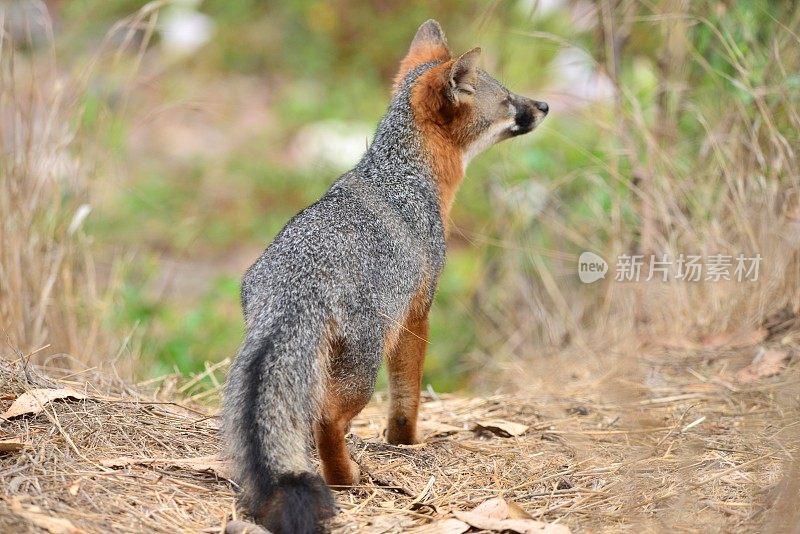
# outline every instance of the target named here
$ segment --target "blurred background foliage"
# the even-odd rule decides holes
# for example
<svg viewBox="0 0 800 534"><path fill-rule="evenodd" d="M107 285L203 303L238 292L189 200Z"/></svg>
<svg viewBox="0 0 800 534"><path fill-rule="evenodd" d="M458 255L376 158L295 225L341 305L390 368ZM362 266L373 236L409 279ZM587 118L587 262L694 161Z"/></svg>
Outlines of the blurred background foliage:
<svg viewBox="0 0 800 534"><path fill-rule="evenodd" d="M510 337L496 337L514 300L501 295L528 291L498 258L515 257L520 279L542 279L556 288L575 283L574 259L581 250L629 250L655 247L642 241L636 169L644 164L630 154L646 154L647 137L633 135L627 144L610 128L623 114L643 128L662 132L655 142L673 146L671 168L689 170L706 157L696 140L709 126L696 117L723 116L731 102L752 106L753 87L764 85L775 65L768 60L777 26L796 24L796 12L787 4L760 1L650 1L485 0L364 0L263 2L258 0L217 0L144 3L132 0L53 0L44 3L53 23L53 47L33 36L30 54L54 55L63 74L91 73L80 99L81 131L92 133L83 154L91 154L92 210L84 228L98 254L98 271L108 279L118 258L122 258L121 288L105 320L127 343L124 350L137 354L140 379L178 370L187 373L235 354L243 332L238 296L240 275L292 215L321 195L335 178L356 161L386 106L394 72L419 24L430 17L440 21L455 53L479 44L483 48L482 66L516 92L550 102L551 114L535 134L501 144L472 162L454 208L448 260L433 310L425 382L440 392L467 386L471 371L506 348ZM570 328L553 328L541 317L529 325L551 344L569 343ZM531 298L523 306L564 307L550 286L547 299ZM784 80L798 91L800 75L790 69ZM707 205L699 200L691 209L701 211ZM613 98L617 87L625 98Z"/></svg>

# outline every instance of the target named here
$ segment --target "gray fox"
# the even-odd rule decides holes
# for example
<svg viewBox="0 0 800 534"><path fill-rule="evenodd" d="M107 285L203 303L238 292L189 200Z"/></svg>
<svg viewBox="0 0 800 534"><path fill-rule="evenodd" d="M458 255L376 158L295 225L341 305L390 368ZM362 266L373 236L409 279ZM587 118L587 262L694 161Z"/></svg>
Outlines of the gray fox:
<svg viewBox="0 0 800 534"><path fill-rule="evenodd" d="M515 95L477 66L480 47L453 59L440 24L430 19L419 28L395 79L391 101L372 142L355 168L338 178L322 198L293 217L243 277L241 296L247 334L228 375L222 414L222 436L246 507L256 520L275 534L325 532L335 511L331 490L325 484L347 486L358 482L361 470L348 454L345 438L350 422L370 400L381 359L386 355L390 394L387 441L392 444L415 444L421 379L428 334L428 314L445 258L445 237L449 211L469 159L496 142L532 131L547 116L548 104ZM322 478L311 470L309 452L312 431L321 462Z"/></svg>

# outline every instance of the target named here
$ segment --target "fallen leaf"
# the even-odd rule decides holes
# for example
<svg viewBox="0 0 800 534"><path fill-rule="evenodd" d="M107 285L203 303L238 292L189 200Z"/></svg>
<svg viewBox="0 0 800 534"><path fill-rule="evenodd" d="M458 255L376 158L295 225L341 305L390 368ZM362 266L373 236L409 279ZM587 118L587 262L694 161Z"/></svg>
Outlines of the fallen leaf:
<svg viewBox="0 0 800 534"><path fill-rule="evenodd" d="M529 427L523 424L502 420L484 420L476 423L475 430L480 432L487 431L501 437L509 437L522 435L527 431Z"/></svg>
<svg viewBox="0 0 800 534"><path fill-rule="evenodd" d="M509 514L508 513L509 518L514 519L533 519L533 517L519 505L513 501L507 501L508 508Z"/></svg>
<svg viewBox="0 0 800 534"><path fill-rule="evenodd" d="M491 518L500 519L505 519L509 517L509 507L504 499L498 497L496 498L491 498L481 503L471 511Z"/></svg>
<svg viewBox="0 0 800 534"><path fill-rule="evenodd" d="M789 352L784 350L769 350L761 349L749 366L738 371L735 377L737 382L742 383L750 383L762 378L773 376L779 374L786 368L786 364L790 356Z"/></svg>
<svg viewBox="0 0 800 534"><path fill-rule="evenodd" d="M36 414L42 411L45 405L55 400L70 398L75 399L86 399L87 396L79 392L67 388L57 389L41 388L31 390L19 396L13 403L9 409L0 416L5 419L16 417L27 414Z"/></svg>
<svg viewBox="0 0 800 534"><path fill-rule="evenodd" d="M421 421L419 424L419 428L422 432L428 438L435 436L441 436L453 434L464 430L463 428L438 421Z"/></svg>
<svg viewBox="0 0 800 534"><path fill-rule="evenodd" d="M457 511L453 513L457 519L479 529L498 531L511 531L523 534L570 534L569 529L562 525L545 523L535 520L516 503L506 501L502 498L497 497L488 499L480 504L471 511L467 512Z"/></svg>
<svg viewBox="0 0 800 534"><path fill-rule="evenodd" d="M510 531L522 534L570 534L569 528L563 525L546 523L530 519L494 519L478 513L470 512L457 511L453 513L457 519L466 523L475 528L499 532Z"/></svg>
<svg viewBox="0 0 800 534"><path fill-rule="evenodd" d="M84 534L86 532L74 526L72 522L67 519L54 517L44 514L38 506L24 507L17 497L11 499L11 511L19 517L29 522L33 525L54 534Z"/></svg>
<svg viewBox="0 0 800 534"><path fill-rule="evenodd" d="M20 450L26 447L26 444L18 438L14 438L12 439L6 439L0 441L0 452L15 452Z"/></svg>
<svg viewBox="0 0 800 534"><path fill-rule="evenodd" d="M156 465L201 472L212 472L223 478L230 478L230 471L228 465L216 455L210 455L201 457L189 458L134 458L125 456L99 460L100 465L111 468L120 468L132 465L141 465L145 466Z"/></svg>
<svg viewBox="0 0 800 534"><path fill-rule="evenodd" d="M462 534L471 528L469 524L454 518L451 518L437 521L406 531L409 534Z"/></svg>

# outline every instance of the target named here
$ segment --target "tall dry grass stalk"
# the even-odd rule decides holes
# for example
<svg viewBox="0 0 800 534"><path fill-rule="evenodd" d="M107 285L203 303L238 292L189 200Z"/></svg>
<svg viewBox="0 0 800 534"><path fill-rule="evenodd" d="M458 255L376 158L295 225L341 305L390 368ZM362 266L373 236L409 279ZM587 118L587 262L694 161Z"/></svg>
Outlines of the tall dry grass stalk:
<svg viewBox="0 0 800 534"><path fill-rule="evenodd" d="M95 124L90 132L83 124L84 98L98 64L110 57L119 63L118 52L132 46L132 34L151 35L157 5L151 4L129 19L118 23L89 63L90 67L76 74L58 64L49 15L43 2L12 3L0 2L0 212L0 354L35 355L36 362L57 357L62 365L93 365L116 360L127 348L108 326L119 269L115 266L99 277L93 257L91 239L81 228L91 209L92 180L100 179L103 124ZM134 69L138 67L140 57L133 60Z"/></svg>
<svg viewBox="0 0 800 534"><path fill-rule="evenodd" d="M513 213L496 217L503 224L494 231L499 242L514 246L498 247L490 259L487 278L476 300L481 318L481 362L499 362L500 367L570 345L603 351L616 340L640 342L651 338L686 344L712 334L759 325L775 311L800 312L800 177L797 133L800 129L800 96L795 77L800 68L800 13L795 10L783 18L776 12L768 29L761 29L769 41L754 60L737 48L729 29L710 22L708 14L725 6L715 2L603 2L596 4L596 68L607 75L615 88L610 117L593 106L575 111L566 120L592 125L598 132L605 156L588 169L580 169L557 184L581 183L581 198L570 198L570 205L582 204L592 217L576 216L554 190L533 229L528 220L515 225ZM715 281L615 282L615 258L623 254L666 255L674 261L680 254L739 255L762 255L757 282ZM648 32L661 44L654 62L658 88L654 99L646 101L624 82L625 57L640 53L628 47L632 31ZM589 286L579 282L577 275L578 254L587 249L607 259L610 269L606 279ZM728 62L732 75L711 65L692 40L693 30L701 26L711 33L713 51ZM565 137L565 150L575 149ZM646 278L647 260L641 270Z"/></svg>
<svg viewBox="0 0 800 534"><path fill-rule="evenodd" d="M68 95L68 89L58 78L50 65L42 65L30 55L19 53L13 26L30 26L30 20L20 21L15 18L29 13L9 13L4 9L2 15L4 29L0 54L0 147L0 282L0 319L5 353L11 349L29 353L91 354L98 350L101 319L94 309L99 299L88 244L79 228L89 209L86 170L70 150L75 134L75 107ZM46 10L37 14L46 18Z"/></svg>

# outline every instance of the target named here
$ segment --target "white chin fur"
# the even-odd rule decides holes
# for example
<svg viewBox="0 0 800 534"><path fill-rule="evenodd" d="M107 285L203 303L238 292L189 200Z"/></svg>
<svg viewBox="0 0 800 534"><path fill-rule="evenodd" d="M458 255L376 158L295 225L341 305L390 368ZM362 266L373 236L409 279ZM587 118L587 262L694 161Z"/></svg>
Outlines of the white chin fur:
<svg viewBox="0 0 800 534"><path fill-rule="evenodd" d="M462 162L465 171L470 161L476 156L500 140L504 131L514 131L519 128L516 124L515 120L512 118L509 120L497 123L488 128L462 152Z"/></svg>

